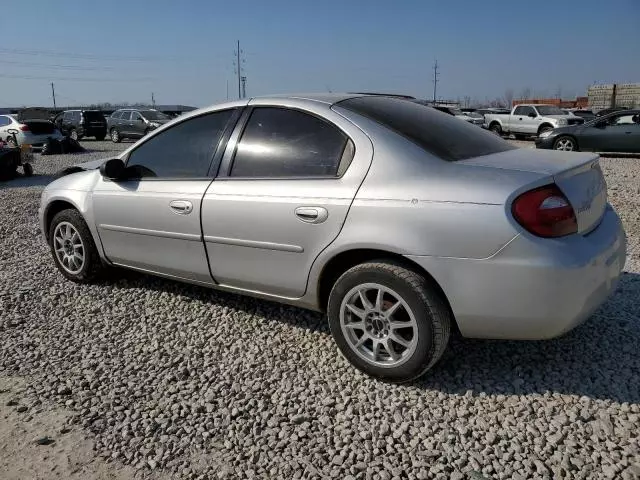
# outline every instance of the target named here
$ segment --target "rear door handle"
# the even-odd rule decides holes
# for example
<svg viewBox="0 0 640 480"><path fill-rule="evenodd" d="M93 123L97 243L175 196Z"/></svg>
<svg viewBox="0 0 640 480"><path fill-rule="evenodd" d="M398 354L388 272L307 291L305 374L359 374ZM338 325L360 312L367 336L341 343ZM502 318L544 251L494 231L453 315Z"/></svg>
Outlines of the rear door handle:
<svg viewBox="0 0 640 480"><path fill-rule="evenodd" d="M183 200L174 200L169 203L169 206L172 210L175 213L183 215L190 214L193 210L193 206L191 202Z"/></svg>
<svg viewBox="0 0 640 480"><path fill-rule="evenodd" d="M323 207L314 207L299 207L295 209L295 215L301 220L307 223L311 223L315 224L324 222L328 217L328 211Z"/></svg>

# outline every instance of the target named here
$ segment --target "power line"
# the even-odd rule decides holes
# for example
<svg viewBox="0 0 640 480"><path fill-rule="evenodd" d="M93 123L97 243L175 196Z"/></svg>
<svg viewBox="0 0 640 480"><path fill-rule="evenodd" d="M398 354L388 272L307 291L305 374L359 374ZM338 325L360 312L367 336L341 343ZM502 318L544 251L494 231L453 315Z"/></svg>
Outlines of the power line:
<svg viewBox="0 0 640 480"><path fill-rule="evenodd" d="M168 59L175 60L180 60L186 57L172 57L164 56L160 57L142 56L105 55L88 54L56 51L50 50L27 49L5 48L0 48L0 53L35 56L61 57L88 60L105 60L124 61L143 62L164 61Z"/></svg>
<svg viewBox="0 0 640 480"><path fill-rule="evenodd" d="M0 77L29 80L50 80L61 81L84 82L128 82L149 81L154 79L152 77L124 78L113 78L69 77L54 77L48 76L26 75L17 75L0 73Z"/></svg>
<svg viewBox="0 0 640 480"><path fill-rule="evenodd" d="M0 64L14 65L18 66L35 67L42 68L65 69L71 70L94 71L103 71L114 70L113 67L84 66L76 65L50 64L31 62L13 61L0 59Z"/></svg>

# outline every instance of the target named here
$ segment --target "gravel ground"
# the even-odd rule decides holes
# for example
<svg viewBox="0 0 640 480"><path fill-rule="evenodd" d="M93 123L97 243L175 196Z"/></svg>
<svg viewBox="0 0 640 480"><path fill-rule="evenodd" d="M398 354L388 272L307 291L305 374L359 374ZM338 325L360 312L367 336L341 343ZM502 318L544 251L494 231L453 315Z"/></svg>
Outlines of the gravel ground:
<svg viewBox="0 0 640 480"><path fill-rule="evenodd" d="M40 192L50 177L40 176L0 184L0 312L0 375L27 378L26 385L15 391L16 403L27 407L21 414L28 423L31 410L49 404L68 412L68 425L91 435L97 456L120 466L124 463L140 471L163 470L178 478L320 478L365 479L436 478L448 479L603 478L640 479L640 356L640 159L601 159L612 202L624 221L629 243L626 272L615 295L588 322L562 338L544 342L506 342L454 339L443 359L427 377L411 385L397 386L377 382L355 371L338 353L322 316L307 311L126 272L96 286L80 286L64 280L56 270L39 233L36 216ZM52 174L63 166L106 156L117 146L107 142L83 142L95 151L80 155L36 158L36 174ZM15 415L17 407L1 403L0 410Z"/></svg>

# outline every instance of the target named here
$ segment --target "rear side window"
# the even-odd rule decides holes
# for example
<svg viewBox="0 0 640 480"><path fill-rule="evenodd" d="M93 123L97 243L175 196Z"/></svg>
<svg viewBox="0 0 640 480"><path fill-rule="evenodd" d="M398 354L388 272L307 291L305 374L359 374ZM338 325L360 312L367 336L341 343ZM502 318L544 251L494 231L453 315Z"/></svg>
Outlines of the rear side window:
<svg viewBox="0 0 640 480"><path fill-rule="evenodd" d="M450 115L438 111L432 108L409 101L390 97L359 97L341 101L336 105L347 109L376 121L395 132L414 142L428 152L446 161L456 161L512 150L517 148L493 134L477 126Z"/></svg>
<svg viewBox="0 0 640 480"><path fill-rule="evenodd" d="M114 119L120 119L121 117L122 112L118 111L112 113L111 118Z"/></svg>
<svg viewBox="0 0 640 480"><path fill-rule="evenodd" d="M126 165L140 177L189 178L201 178L206 177L214 154L219 141L234 111L226 110L192 118L163 131L147 141L131 152Z"/></svg>
<svg viewBox="0 0 640 480"><path fill-rule="evenodd" d="M333 125L315 116L296 110L282 108L260 107L254 109L238 144L231 171L231 177L297 177L336 176L347 144L348 139L344 133Z"/></svg>
<svg viewBox="0 0 640 480"><path fill-rule="evenodd" d="M4 116L0 116L0 127L9 125L12 123L10 119L8 117Z"/></svg>

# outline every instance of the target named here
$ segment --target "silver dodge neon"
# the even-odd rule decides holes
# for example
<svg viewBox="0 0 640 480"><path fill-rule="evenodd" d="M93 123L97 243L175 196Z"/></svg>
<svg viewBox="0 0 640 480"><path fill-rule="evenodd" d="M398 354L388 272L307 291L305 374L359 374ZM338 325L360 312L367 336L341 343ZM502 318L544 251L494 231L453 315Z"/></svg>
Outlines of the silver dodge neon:
<svg viewBox="0 0 640 480"><path fill-rule="evenodd" d="M606 186L597 155L516 148L497 136L424 105L391 96L348 94L265 96L193 111L157 129L114 159L77 166L45 188L39 211L41 226L58 269L71 281L88 282L97 278L106 266L125 267L186 282L268 299L326 312L330 328L341 353L356 367L373 376L396 382L412 380L430 369L444 353L452 328L466 337L502 339L547 339L563 334L589 317L615 288L625 262L625 236L618 216L607 201Z"/></svg>

